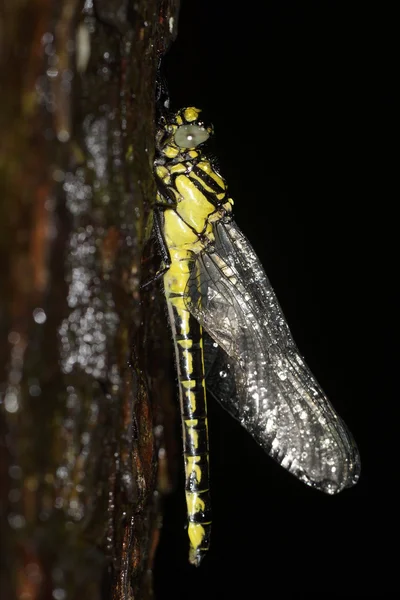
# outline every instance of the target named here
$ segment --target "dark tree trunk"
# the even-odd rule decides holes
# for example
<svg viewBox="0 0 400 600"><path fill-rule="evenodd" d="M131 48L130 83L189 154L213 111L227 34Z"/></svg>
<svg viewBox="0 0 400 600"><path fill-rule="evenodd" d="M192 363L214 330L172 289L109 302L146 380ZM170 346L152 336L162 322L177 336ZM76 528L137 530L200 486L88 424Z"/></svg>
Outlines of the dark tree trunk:
<svg viewBox="0 0 400 600"><path fill-rule="evenodd" d="M1 266L0 413L1 441L0 485L3 510L0 590L2 599L141 599L151 597L150 571L157 537L157 436L153 435L156 415L148 394L169 393L162 376L166 369L162 356L156 363L154 341L162 347L162 327L155 338L150 331L158 327L156 301L139 304L140 261L146 217L154 192L152 173L156 69L160 58L175 34L179 0L92 0L22 0L5 0L0 10L0 47L2 106L0 116L1 180Z"/></svg>

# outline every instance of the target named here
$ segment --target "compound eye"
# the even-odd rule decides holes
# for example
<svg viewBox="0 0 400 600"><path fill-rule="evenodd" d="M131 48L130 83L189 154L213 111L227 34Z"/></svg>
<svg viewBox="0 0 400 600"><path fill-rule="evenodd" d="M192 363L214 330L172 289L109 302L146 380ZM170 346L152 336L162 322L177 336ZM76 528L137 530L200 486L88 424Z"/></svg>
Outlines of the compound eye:
<svg viewBox="0 0 400 600"><path fill-rule="evenodd" d="M175 134L175 142L179 147L184 148L195 148L200 144L205 142L209 138L209 134L205 128L197 125L181 125L177 130Z"/></svg>

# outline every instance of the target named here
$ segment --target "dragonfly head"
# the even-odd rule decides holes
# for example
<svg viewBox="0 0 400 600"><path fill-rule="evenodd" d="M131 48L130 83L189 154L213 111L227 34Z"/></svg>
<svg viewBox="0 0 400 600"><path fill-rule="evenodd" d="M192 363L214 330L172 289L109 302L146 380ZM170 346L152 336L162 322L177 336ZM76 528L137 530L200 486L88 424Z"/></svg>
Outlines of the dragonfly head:
<svg viewBox="0 0 400 600"><path fill-rule="evenodd" d="M174 159L175 162L180 162L188 159L192 160L201 154L199 146L206 142L213 133L213 129L212 125L206 125L200 118L200 114L201 110L194 107L188 107L178 111L169 118L164 118L158 133L156 141L158 150L161 155L168 159Z"/></svg>

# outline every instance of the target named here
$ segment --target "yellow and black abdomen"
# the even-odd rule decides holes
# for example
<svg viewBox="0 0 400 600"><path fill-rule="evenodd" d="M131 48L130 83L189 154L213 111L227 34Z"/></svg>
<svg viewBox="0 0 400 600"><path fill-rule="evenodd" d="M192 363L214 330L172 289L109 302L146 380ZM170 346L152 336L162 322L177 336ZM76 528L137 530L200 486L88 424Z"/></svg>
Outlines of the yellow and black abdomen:
<svg viewBox="0 0 400 600"><path fill-rule="evenodd" d="M188 516L188 532L190 543L189 561L198 566L204 554L209 548L211 525L208 442L207 415L202 336L201 326L187 310L185 302L185 292L190 266L189 252L174 251L172 255L172 263L164 278L165 292L175 347L182 420L185 468L185 485Z"/></svg>

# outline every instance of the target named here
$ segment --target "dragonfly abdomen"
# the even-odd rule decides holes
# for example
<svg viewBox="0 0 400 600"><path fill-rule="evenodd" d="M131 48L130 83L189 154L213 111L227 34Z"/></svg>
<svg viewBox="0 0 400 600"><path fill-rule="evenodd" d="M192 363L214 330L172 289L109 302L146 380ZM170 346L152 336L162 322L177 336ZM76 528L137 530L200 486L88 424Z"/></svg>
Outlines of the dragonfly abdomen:
<svg viewBox="0 0 400 600"><path fill-rule="evenodd" d="M174 337L179 386L184 447L186 500L188 516L188 531L190 542L189 561L198 566L204 554L209 548L211 525L211 519L209 481L208 430L204 370L202 334L200 325L191 315L185 306L183 293L171 292L170 272L166 273L164 279L169 315Z"/></svg>

